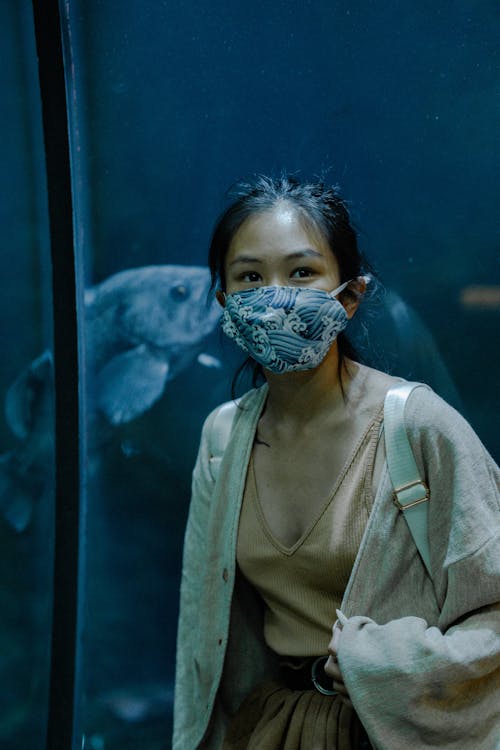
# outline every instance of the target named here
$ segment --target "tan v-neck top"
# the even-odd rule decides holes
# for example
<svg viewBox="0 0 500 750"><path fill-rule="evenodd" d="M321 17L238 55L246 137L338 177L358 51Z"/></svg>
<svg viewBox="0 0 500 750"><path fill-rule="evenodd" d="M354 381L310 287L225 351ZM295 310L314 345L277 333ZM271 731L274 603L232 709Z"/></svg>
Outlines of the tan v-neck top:
<svg viewBox="0 0 500 750"><path fill-rule="evenodd" d="M290 656L314 656L325 654L332 635L332 626L336 619L336 610L340 606L368 518L372 503L372 477L374 460L383 413L383 406L368 425L354 449L318 516L300 539L290 548L285 547L271 532L259 501L252 458L250 461L239 524L237 547L237 561L242 572L259 592L265 603L264 636L268 645L277 653Z"/></svg>

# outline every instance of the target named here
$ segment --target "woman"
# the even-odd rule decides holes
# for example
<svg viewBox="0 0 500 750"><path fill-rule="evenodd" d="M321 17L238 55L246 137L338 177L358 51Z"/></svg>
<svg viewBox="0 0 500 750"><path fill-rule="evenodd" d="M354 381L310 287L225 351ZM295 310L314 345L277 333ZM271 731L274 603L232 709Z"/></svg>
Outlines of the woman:
<svg viewBox="0 0 500 750"><path fill-rule="evenodd" d="M498 470L468 424L428 388L417 388L408 399L405 424L419 470L431 488L428 532L433 575L429 576L393 499L381 434L385 394L399 380L353 361L343 331L359 306L368 282L346 207L336 192L319 184L300 184L292 179L260 179L244 189L216 224L210 252L210 265L223 312L223 330L250 354L266 384L247 393L237 404L222 405L206 419L193 478L193 493L185 541L178 643L173 750L204 748L273 750L429 747L491 749L498 747L500 648L498 520Z"/></svg>

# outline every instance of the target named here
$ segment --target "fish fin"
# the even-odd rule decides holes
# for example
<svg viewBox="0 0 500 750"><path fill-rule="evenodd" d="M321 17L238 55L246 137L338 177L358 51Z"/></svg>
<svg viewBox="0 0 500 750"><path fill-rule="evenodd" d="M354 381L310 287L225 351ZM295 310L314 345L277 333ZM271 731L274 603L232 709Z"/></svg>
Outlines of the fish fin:
<svg viewBox="0 0 500 750"><path fill-rule="evenodd" d="M222 368L222 364L220 360L214 356L203 352L198 355L197 359L198 363L205 367L218 369Z"/></svg>
<svg viewBox="0 0 500 750"><path fill-rule="evenodd" d="M159 399L163 392L169 372L169 366L167 362L159 358L149 351L144 344L134 349L113 357L99 373L97 380L97 403L100 410L104 413L111 424L116 425L128 422L144 413Z"/></svg>

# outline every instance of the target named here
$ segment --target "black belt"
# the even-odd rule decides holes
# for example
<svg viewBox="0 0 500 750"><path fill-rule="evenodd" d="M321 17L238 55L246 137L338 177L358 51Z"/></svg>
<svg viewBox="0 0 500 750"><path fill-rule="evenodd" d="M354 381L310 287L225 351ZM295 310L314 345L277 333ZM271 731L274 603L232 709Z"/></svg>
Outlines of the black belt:
<svg viewBox="0 0 500 750"><path fill-rule="evenodd" d="M321 656L295 662L292 660L280 663L281 678L286 686L290 689L295 690L310 690L315 689L322 694L334 696L339 694L333 688L333 680L324 672L324 667L328 658L327 656ZM357 750L372 750L372 746L366 733L358 717L356 715L356 738L353 745Z"/></svg>
<svg viewBox="0 0 500 750"><path fill-rule="evenodd" d="M324 667L328 658L326 655L296 662L288 661L281 664L281 676L288 688L295 690L308 690L315 689L325 695L337 695L338 693L333 688L333 680L325 674Z"/></svg>

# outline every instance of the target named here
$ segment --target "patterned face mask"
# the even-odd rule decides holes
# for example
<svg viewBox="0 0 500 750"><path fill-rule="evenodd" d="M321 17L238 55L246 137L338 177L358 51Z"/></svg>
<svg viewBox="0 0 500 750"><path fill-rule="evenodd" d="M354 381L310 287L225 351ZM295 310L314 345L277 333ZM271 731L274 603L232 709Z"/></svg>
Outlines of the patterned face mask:
<svg viewBox="0 0 500 750"><path fill-rule="evenodd" d="M312 288L272 286L254 288L226 295L226 303L222 317L222 330L254 359L265 368L277 373L312 369L321 363L338 334L345 329L348 319L345 308L335 297L350 283L349 281L330 292Z"/></svg>

